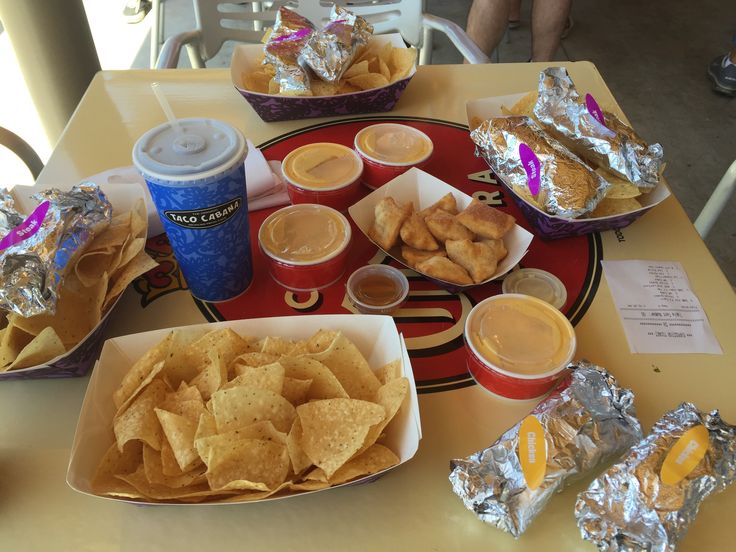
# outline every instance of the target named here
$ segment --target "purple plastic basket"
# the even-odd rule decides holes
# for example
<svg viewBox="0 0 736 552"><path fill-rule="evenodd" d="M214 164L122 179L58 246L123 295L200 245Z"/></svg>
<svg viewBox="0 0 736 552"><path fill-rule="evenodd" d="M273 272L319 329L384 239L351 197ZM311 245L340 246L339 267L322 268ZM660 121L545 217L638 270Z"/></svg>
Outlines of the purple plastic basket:
<svg viewBox="0 0 736 552"><path fill-rule="evenodd" d="M526 218L533 227L535 233L544 239L556 239L583 235L591 233L622 228L628 226L659 203L668 196L668 192L659 200L638 210L620 215L591 219L566 219L547 214L528 203L514 192L515 191L496 175L496 180L502 184L510 194Z"/></svg>
<svg viewBox="0 0 736 552"><path fill-rule="evenodd" d="M332 96L313 96L309 97L281 96L257 93L234 86L250 104L262 120L267 122L304 119L309 118L379 112L386 112L392 110L411 78L410 76L384 87L357 92Z"/></svg>
<svg viewBox="0 0 736 552"><path fill-rule="evenodd" d="M6 372L0 372L0 381L7 380L20 380L77 377L85 376L89 371L98 358L104 341L103 338L110 314L114 310L115 306L122 295L122 292L94 330L79 344L69 352L62 356L52 363Z"/></svg>

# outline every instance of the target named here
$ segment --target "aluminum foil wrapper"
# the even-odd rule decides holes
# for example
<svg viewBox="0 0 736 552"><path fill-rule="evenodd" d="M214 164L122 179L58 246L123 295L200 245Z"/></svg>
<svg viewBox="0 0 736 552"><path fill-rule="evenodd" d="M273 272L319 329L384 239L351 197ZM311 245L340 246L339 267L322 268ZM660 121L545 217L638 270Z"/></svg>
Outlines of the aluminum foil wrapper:
<svg viewBox="0 0 736 552"><path fill-rule="evenodd" d="M310 66L316 75L324 81L332 83L336 83L348 68L359 51L368 44L373 32L373 27L362 18L334 4L330 16L330 20L323 29L312 34L302 52L302 58L306 64Z"/></svg>
<svg viewBox="0 0 736 552"><path fill-rule="evenodd" d="M8 231L4 227L0 255L0 308L28 317L40 314L54 314L60 285L68 268L72 265L95 234L111 224L112 207L102 191L94 184L83 183L66 192L55 189L46 190L33 196L40 205L26 218L14 212L3 211L7 220L21 221ZM2 199L3 206L8 205L7 199Z"/></svg>
<svg viewBox="0 0 736 552"><path fill-rule="evenodd" d="M285 7L280 7L273 28L264 48L264 63L271 63L275 70L275 78L279 84L280 94L289 95L311 95L309 69L300 60L301 51L314 31L314 27L310 21L293 11Z"/></svg>
<svg viewBox="0 0 736 552"><path fill-rule="evenodd" d="M684 403L675 409L665 414L654 426L650 435L634 446L625 458L592 482L588 489L579 495L575 508L575 515L583 538L596 544L600 550L617 551L636 551L643 550L654 552L674 551L696 515L702 501L711 494L721 491L736 480L736 427L722 421L717 411L702 413L692 403ZM684 433L698 426L705 426L707 433L703 432L705 453L692 470L679 481L670 480L663 472L663 464ZM685 463L692 451L676 449L669 462Z"/></svg>
<svg viewBox="0 0 736 552"><path fill-rule="evenodd" d="M562 490L564 486L589 472L602 463L621 454L642 437L642 431L634 409L632 391L619 386L613 376L601 368L585 362L570 365L571 372L546 399L539 403L529 416L508 430L492 445L464 459L452 461L449 479L454 491L481 520L519 537L544 508L554 493ZM542 427L546 451L546 463L542 479L528 484L521 458L520 443L528 427L525 423L532 415ZM541 445L537 443L536 454L541 455Z"/></svg>
<svg viewBox="0 0 736 552"><path fill-rule="evenodd" d="M10 233L10 231L22 223L25 217L18 212L15 207L15 201L9 190L5 189L0 189L0 236L4 237Z"/></svg>
<svg viewBox="0 0 736 552"><path fill-rule="evenodd" d="M663 160L663 150L660 144L648 144L629 126L612 113L600 109L595 100L588 96L581 99L565 67L550 67L540 73L538 98L534 108L534 115L544 128L551 133L571 150L596 167L600 167L636 185L643 191L649 191L657 185L664 167Z"/></svg>
<svg viewBox="0 0 736 552"><path fill-rule="evenodd" d="M526 116L496 117L485 121L470 133L477 147L477 152L485 158L491 169L528 202L538 207L549 214L565 218L577 218L593 210L603 198L610 184L560 143L544 132L534 120Z"/></svg>

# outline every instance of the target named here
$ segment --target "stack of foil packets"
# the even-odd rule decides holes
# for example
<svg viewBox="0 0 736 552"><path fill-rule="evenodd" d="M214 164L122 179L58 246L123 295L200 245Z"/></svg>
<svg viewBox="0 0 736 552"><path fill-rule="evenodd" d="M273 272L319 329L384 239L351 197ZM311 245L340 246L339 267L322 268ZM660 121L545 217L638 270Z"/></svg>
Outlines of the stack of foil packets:
<svg viewBox="0 0 736 552"><path fill-rule="evenodd" d="M369 42L374 28L363 19L337 5L333 5L328 23L320 30L316 29L312 23L289 8L283 7L279 9L273 29L265 45L264 63L270 63L275 69L275 78L279 85L279 93L286 95L310 95L310 78L317 78L330 83L336 83L348 68L356 55Z"/></svg>
<svg viewBox="0 0 736 552"><path fill-rule="evenodd" d="M716 411L704 415L692 404L686 403L667 413L655 425L650 436L642 439L642 431L634 409L632 392L619 386L614 378L603 369L585 362L570 365L571 374L523 420L508 430L492 445L465 458L453 460L449 477L453 490L481 520L519 537L546 506L555 492L625 454L624 458L601 475L578 497L575 514L582 536L604 550L628 551L643 550L672 551L686 532L702 501L709 495L722 490L736 479L736 428L723 422Z"/></svg>
<svg viewBox="0 0 736 552"><path fill-rule="evenodd" d="M580 97L565 67L550 67L541 72L536 100L531 92L521 100L519 110L506 111L513 116L497 116L472 125L471 137L476 145L476 152L486 160L491 169L509 185L522 200L549 215L569 219L606 216L637 209L642 206L638 201L608 204L597 209L603 200L632 199L650 192L658 185L664 167L662 147L658 144L648 144L627 124L612 113L602 110L590 95Z"/></svg>

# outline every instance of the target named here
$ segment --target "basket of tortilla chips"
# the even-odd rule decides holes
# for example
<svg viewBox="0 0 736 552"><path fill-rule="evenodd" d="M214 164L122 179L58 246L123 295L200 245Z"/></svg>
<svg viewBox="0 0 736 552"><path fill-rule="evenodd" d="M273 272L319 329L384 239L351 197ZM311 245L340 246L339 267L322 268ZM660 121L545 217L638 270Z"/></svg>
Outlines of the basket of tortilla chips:
<svg viewBox="0 0 736 552"><path fill-rule="evenodd" d="M312 315L304 317L278 317L196 325L170 330L159 330L107 340L89 384L79 419L67 475L67 484L81 493L123 501L174 504L201 503L206 504L241 503L289 497L334 487L369 482L415 455L421 435L417 398L408 353L391 317L362 315Z"/></svg>
<svg viewBox="0 0 736 552"><path fill-rule="evenodd" d="M101 199L109 206L106 219L86 235L59 276L59 283L53 306L46 311L32 316L23 316L17 312L3 310L0 318L3 326L0 330L0 379L24 379L80 376L86 374L96 359L102 344L103 333L112 309L130 281L158 265L144 251L147 234L148 220L142 187L136 185L122 186L103 185L99 187ZM16 209L21 213L33 211L36 203L30 196L38 190L16 186L12 192Z"/></svg>
<svg viewBox="0 0 736 552"><path fill-rule="evenodd" d="M500 181L509 192L527 219L541 237L555 239L626 227L671 195L664 181L661 177L656 185L638 186L615 175L609 170L590 166L553 137L534 119L534 108L537 101L537 92L530 92L470 101L466 106L471 136L477 145L479 154L483 156ZM551 189L570 202L569 206L551 200L555 197L545 189L545 180L549 180Z"/></svg>
<svg viewBox="0 0 736 552"><path fill-rule="evenodd" d="M372 35L372 28L365 20L335 6L330 21L323 29L317 29L307 20L287 8L281 8L273 30L264 37L266 45L239 45L234 49L231 64L231 78L235 87L265 122L373 112L386 112L392 109L416 71L416 49L407 47L399 34Z"/></svg>

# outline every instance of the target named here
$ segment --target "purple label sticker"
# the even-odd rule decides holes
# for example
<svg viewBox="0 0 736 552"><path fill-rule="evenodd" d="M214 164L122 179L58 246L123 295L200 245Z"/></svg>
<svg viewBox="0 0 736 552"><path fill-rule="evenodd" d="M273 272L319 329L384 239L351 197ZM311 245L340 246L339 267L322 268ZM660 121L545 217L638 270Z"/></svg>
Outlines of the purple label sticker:
<svg viewBox="0 0 736 552"><path fill-rule="evenodd" d="M605 126L605 119L603 113L601 109L592 95L586 94L585 98L586 106L590 115L598 121L601 125Z"/></svg>
<svg viewBox="0 0 736 552"><path fill-rule="evenodd" d="M539 159L529 146L524 143L519 145L519 156L522 164L526 172L528 180L527 185L532 195L536 198L539 194L541 177L540 172L541 164Z"/></svg>
<svg viewBox="0 0 736 552"><path fill-rule="evenodd" d="M48 201L44 201L27 217L25 221L17 226L4 237L0 242L0 251L4 250L25 240L37 233L48 211L50 204Z"/></svg>

